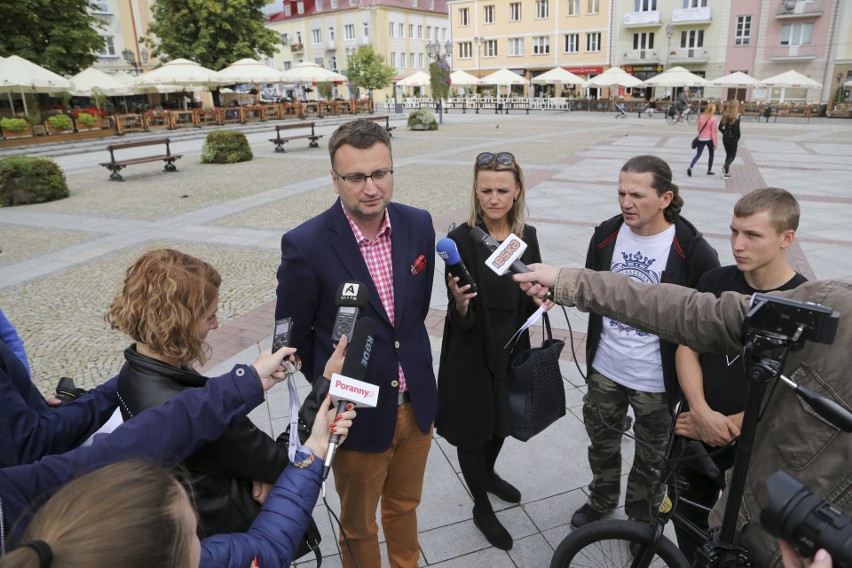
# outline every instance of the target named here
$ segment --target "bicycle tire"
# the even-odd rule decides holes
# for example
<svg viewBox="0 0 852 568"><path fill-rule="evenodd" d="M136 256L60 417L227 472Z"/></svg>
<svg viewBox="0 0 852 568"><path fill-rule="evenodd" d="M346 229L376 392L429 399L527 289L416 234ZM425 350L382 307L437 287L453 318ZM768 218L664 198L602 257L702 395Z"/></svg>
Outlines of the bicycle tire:
<svg viewBox="0 0 852 568"><path fill-rule="evenodd" d="M676 114L671 114L667 112L665 114L666 121L670 124L675 124L678 122L678 118Z"/></svg>
<svg viewBox="0 0 852 568"><path fill-rule="evenodd" d="M605 520L592 523L574 530L564 538L555 551L549 568L622 567L632 566L633 558L629 550L629 543L649 544L653 540L654 530L650 525L629 520ZM687 560L671 540L663 536L660 541L650 567L690 568Z"/></svg>
<svg viewBox="0 0 852 568"><path fill-rule="evenodd" d="M698 121L698 113L694 111L692 111L687 115L686 119L689 125L696 125Z"/></svg>

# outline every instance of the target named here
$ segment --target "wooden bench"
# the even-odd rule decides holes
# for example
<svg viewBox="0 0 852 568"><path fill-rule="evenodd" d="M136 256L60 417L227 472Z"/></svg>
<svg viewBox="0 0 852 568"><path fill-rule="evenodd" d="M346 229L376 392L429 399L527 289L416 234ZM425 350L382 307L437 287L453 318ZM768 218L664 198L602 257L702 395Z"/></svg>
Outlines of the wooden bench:
<svg viewBox="0 0 852 568"><path fill-rule="evenodd" d="M385 122L383 128L387 131L388 135L392 137L392 131L397 127L389 125L389 115L385 115L381 116L362 117L362 120L379 123L381 122Z"/></svg>
<svg viewBox="0 0 852 568"><path fill-rule="evenodd" d="M148 162L161 161L165 161L164 171L171 172L177 171L174 161L182 157L182 154L171 154L170 149L170 140L166 138L128 143L108 145L107 149L110 153L110 161L99 164L107 168L111 171L109 178L112 181L124 181L119 171L129 165L138 164ZM160 145L165 144L167 153L156 155L130 159L126 160L115 160L114 151L125 149L148 146Z"/></svg>
<svg viewBox="0 0 852 568"><path fill-rule="evenodd" d="M317 140L324 136L315 134L315 122L307 123L283 124L276 125L276 137L268 140L275 144L275 152L286 152L283 145L292 140L305 139L309 139L309 147L319 147ZM289 130L310 127L310 134L305 134L282 137L280 133L283 130Z"/></svg>

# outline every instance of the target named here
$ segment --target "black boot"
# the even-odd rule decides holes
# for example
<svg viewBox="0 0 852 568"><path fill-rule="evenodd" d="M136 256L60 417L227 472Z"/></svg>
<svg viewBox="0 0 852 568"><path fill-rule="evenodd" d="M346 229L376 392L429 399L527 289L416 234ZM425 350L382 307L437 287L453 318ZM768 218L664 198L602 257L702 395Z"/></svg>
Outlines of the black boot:
<svg viewBox="0 0 852 568"><path fill-rule="evenodd" d="M475 505L473 510L474 524L483 534L491 545L502 550L510 550L513 546L513 539L509 533L497 518L490 504L482 506Z"/></svg>
<svg viewBox="0 0 852 568"><path fill-rule="evenodd" d="M512 503L519 503L521 500L521 494L519 490L506 481L501 478L496 472L492 472L491 476L486 481L485 486L486 490L504 501Z"/></svg>

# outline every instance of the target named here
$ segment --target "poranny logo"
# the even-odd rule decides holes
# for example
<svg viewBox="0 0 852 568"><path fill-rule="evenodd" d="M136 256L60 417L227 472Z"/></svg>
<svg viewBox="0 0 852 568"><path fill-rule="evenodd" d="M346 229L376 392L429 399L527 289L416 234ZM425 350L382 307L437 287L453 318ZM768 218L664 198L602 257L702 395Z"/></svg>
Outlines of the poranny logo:
<svg viewBox="0 0 852 568"><path fill-rule="evenodd" d="M369 390L371 389L364 388L355 384L349 384L339 379L337 379L334 386L335 390L345 393L351 393L366 398L371 398L376 396L376 392Z"/></svg>

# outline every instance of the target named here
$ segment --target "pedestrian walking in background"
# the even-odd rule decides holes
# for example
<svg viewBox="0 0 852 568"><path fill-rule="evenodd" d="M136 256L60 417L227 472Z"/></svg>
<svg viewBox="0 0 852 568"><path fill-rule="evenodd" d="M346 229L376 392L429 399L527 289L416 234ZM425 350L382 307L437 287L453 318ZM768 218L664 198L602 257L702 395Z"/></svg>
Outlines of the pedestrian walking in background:
<svg viewBox="0 0 852 568"><path fill-rule="evenodd" d="M726 155L722 173L724 179L731 179L730 166L736 157L740 135L740 124L739 101L735 99L728 102L725 109L718 129L723 133L723 145L725 149Z"/></svg>
<svg viewBox="0 0 852 568"><path fill-rule="evenodd" d="M688 176L692 177L692 169L702 154L705 147L708 149L709 159L708 164L707 175L716 175L712 170L715 149L717 145L717 120L715 116L716 106L714 103L709 103L706 108L704 113L699 119L697 125L698 132L697 141L697 145L693 145L696 149L696 153L687 169Z"/></svg>

